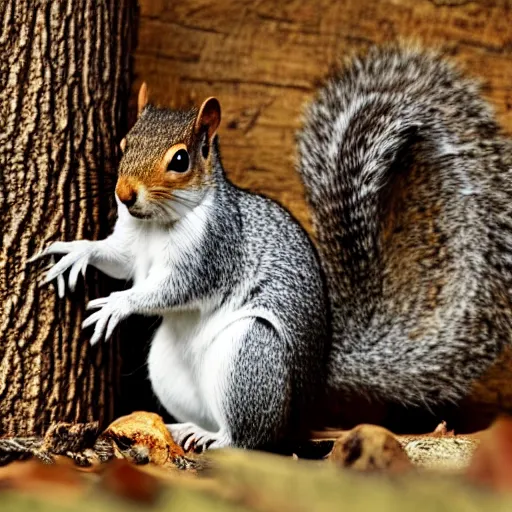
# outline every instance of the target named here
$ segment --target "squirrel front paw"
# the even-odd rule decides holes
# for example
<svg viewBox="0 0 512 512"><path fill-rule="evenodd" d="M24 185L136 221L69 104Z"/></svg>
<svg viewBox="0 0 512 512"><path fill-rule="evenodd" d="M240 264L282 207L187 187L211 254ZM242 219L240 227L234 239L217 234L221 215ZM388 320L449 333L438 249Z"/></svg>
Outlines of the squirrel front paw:
<svg viewBox="0 0 512 512"><path fill-rule="evenodd" d="M104 340L108 340L111 336L115 328L120 322L131 314L130 305L126 291L122 292L115 292L106 297L101 298L90 301L87 306L87 310L95 309L99 310L92 314L82 323L82 328L86 328L95 324L94 333L90 340L91 345L94 345L100 341L105 333Z"/></svg>
<svg viewBox="0 0 512 512"><path fill-rule="evenodd" d="M65 294L65 280L63 276L64 272L70 269L68 280L68 286L72 293L75 289L79 273L84 276L92 255L93 247L91 242L86 240L79 240L70 242L55 242L51 244L45 249L31 258L28 262L33 262L43 257L48 256L61 255L63 256L58 262L54 264L45 277L44 283L48 283L57 278L57 289L59 298L63 298Z"/></svg>

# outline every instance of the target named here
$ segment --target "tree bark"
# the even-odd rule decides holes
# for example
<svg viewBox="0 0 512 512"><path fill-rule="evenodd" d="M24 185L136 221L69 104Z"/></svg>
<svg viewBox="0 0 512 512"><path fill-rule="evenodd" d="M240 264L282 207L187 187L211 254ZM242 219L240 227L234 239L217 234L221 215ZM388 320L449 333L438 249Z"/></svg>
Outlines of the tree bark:
<svg viewBox="0 0 512 512"><path fill-rule="evenodd" d="M99 283L94 272L89 272L85 287L80 287L65 300L59 300L54 285L41 286L45 264L30 264L27 260L51 241L101 238L109 231L118 143L124 129L129 87L129 60L135 16L135 2L131 0L58 0L0 0L0 383L0 434L39 434L53 421L99 421L103 424L112 418L118 376L117 343L111 342L93 350L80 330L87 298L108 295L110 285L103 277Z"/></svg>

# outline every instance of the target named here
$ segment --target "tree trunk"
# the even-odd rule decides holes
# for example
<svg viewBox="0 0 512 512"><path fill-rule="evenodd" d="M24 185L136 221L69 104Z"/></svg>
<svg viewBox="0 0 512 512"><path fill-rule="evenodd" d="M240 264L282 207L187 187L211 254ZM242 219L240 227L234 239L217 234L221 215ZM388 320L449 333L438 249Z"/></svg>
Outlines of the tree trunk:
<svg viewBox="0 0 512 512"><path fill-rule="evenodd" d="M124 129L129 86L129 64L135 9L133 0L58 0L0 0L0 372L0 434L40 434L53 420L82 421L98 420L103 424L112 418L118 375L117 344L113 341L93 350L80 330L87 298L109 294L109 283L103 278L98 282L93 271L89 273L86 284L64 300L58 299L54 285L41 286L45 264L29 264L27 260L51 241L104 237L109 230L118 143Z"/></svg>

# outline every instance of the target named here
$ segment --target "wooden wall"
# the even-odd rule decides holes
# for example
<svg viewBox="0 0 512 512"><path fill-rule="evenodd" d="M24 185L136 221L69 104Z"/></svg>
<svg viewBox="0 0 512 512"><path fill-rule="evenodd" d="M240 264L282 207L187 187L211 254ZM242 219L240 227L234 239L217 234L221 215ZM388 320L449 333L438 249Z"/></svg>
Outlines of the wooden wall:
<svg viewBox="0 0 512 512"><path fill-rule="evenodd" d="M487 95L496 107L501 122L512 134L512 1L411 0L140 0L140 20L138 48L135 54L135 91L143 80L147 81L153 102L178 106L197 104L209 95L217 95L223 107L223 120L220 132L222 152L226 168L235 182L278 199L306 225L308 217L299 180L294 171L294 132L299 127L301 107L337 59L376 42L384 42L404 37L442 46L461 64L488 83Z"/></svg>
<svg viewBox="0 0 512 512"><path fill-rule="evenodd" d="M135 77L132 97L144 79L149 85L151 102L176 106L199 104L206 96L217 95L223 107L223 120L220 132L222 153L226 169L236 183L279 200L309 229L308 216L300 183L294 171L294 132L299 127L301 107L337 60L373 43L410 38L432 45L439 45L472 74L481 77L485 83L485 94L495 106L499 119L506 130L512 134L512 5L511 1L426 0L140 0L139 41L134 61ZM507 373L491 372L491 377L480 388L477 400L512 408L512 384L509 394L506 388Z"/></svg>

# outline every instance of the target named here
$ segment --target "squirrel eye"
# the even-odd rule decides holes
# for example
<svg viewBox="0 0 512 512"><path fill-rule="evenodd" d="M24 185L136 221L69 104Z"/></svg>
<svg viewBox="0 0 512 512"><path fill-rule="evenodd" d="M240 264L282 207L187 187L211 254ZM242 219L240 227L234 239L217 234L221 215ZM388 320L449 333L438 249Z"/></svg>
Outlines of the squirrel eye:
<svg viewBox="0 0 512 512"><path fill-rule="evenodd" d="M180 173L188 171L189 166L189 155L185 149L181 149L176 152L171 160L167 166L167 171L180 172Z"/></svg>

